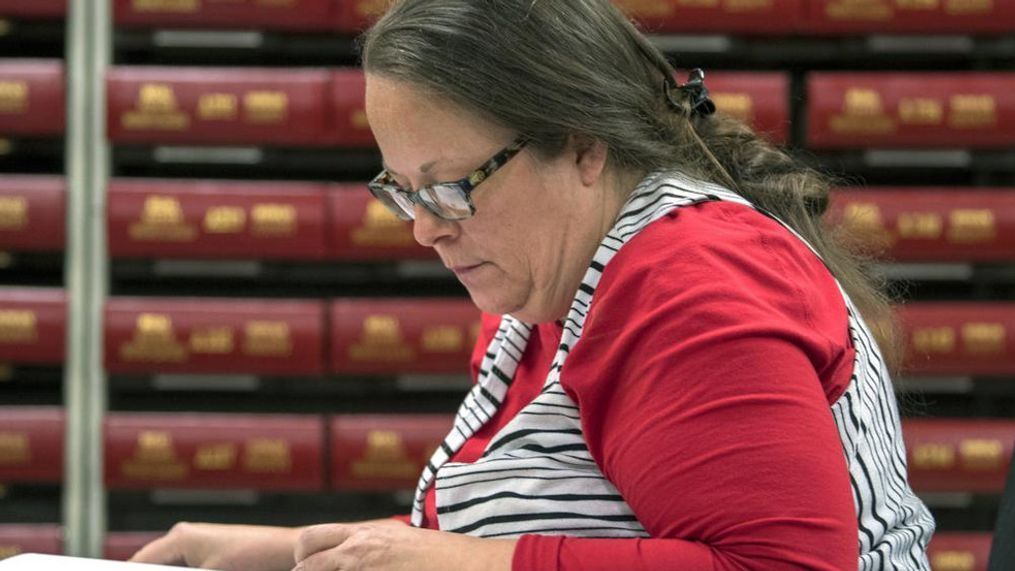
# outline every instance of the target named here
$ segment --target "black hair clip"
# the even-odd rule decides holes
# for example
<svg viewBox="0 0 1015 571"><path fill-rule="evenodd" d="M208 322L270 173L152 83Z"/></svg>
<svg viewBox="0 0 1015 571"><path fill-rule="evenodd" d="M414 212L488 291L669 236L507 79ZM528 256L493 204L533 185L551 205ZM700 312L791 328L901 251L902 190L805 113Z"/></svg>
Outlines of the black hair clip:
<svg viewBox="0 0 1015 571"><path fill-rule="evenodd" d="M664 83L664 89L669 105L675 110L681 111L682 107L674 97L673 90L675 88L683 93L690 103L690 115L695 116L705 116L713 114L716 110L714 102L710 99L708 90L704 84L705 72L698 67L690 71L687 82L679 86L670 76Z"/></svg>

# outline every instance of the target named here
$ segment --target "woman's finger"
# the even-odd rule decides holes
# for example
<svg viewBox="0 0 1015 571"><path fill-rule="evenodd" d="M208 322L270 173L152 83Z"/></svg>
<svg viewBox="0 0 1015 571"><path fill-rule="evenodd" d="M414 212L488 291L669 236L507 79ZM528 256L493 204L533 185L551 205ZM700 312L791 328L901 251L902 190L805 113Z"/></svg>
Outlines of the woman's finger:
<svg viewBox="0 0 1015 571"><path fill-rule="evenodd" d="M347 571L353 569L356 563L351 555L338 548L331 549L312 554L298 563L294 571Z"/></svg>
<svg viewBox="0 0 1015 571"><path fill-rule="evenodd" d="M165 565L183 565L187 563L185 560L177 542L168 535L165 535L147 544L135 553L129 560L132 562L162 564Z"/></svg>
<svg viewBox="0 0 1015 571"><path fill-rule="evenodd" d="M306 528L300 535L294 552L295 562L300 563L312 555L341 545L356 529L356 525L334 524L325 524Z"/></svg>

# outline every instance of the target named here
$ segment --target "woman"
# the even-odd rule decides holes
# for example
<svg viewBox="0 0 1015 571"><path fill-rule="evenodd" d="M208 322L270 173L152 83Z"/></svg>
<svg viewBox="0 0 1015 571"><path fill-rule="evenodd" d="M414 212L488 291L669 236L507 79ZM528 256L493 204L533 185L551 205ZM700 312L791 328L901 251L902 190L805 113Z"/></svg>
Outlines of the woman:
<svg viewBox="0 0 1015 571"><path fill-rule="evenodd" d="M700 73L678 86L668 63L607 0L402 0L365 36L366 111L385 161L385 170L370 184L371 191L401 217L413 220L416 240L435 249L486 315L473 362L477 382L460 409L454 426L421 477L411 517L375 522L318 526L302 530L182 524L137 554L137 561L172 562L226 569L284 569L294 559L302 571L366 569L924 569L933 520L907 484L904 449L888 368L877 345L891 345L888 327L873 334L864 321L883 323L887 304L849 258L824 235L820 224L828 183L729 118L715 116Z"/></svg>

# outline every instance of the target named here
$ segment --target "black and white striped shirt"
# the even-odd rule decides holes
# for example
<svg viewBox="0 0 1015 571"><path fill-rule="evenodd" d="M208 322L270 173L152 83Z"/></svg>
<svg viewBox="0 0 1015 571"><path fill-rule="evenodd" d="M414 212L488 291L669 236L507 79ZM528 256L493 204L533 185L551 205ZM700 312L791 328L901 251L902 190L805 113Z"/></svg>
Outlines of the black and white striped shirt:
<svg viewBox="0 0 1015 571"><path fill-rule="evenodd" d="M574 299L564 323L561 341L541 393L495 435L479 460L473 463L455 463L448 460L494 415L506 395L533 328L509 316L504 316L481 364L478 381L462 403L451 430L420 477L413 507L412 524L421 526L426 491L436 483L436 503L440 529L484 537L517 537L528 533L599 537L648 537L646 531L618 491L602 473L590 453L582 433L579 408L560 386L560 372L572 348L578 343L603 270L618 251L638 232L678 207L716 200L752 205L731 191L670 172L649 175L630 196L609 233L602 241ZM874 338L851 300L839 286L848 312L850 338L855 350L852 378L845 392L831 408L847 462L858 521L859 569L929 569L925 550L935 525L928 511L908 486L899 416L889 374Z"/></svg>

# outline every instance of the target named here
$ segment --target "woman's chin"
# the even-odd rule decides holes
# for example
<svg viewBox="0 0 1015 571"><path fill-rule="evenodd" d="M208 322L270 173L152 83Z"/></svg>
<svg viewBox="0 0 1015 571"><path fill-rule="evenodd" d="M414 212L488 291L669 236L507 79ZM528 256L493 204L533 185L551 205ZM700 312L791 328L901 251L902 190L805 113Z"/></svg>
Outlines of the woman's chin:
<svg viewBox="0 0 1015 571"><path fill-rule="evenodd" d="M474 304L484 313L492 315L499 315L512 314L521 309L521 305L517 303L513 303L503 295L503 292L490 292L485 290L485 288L471 288L467 286L466 287Z"/></svg>

